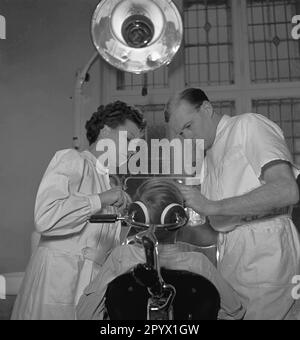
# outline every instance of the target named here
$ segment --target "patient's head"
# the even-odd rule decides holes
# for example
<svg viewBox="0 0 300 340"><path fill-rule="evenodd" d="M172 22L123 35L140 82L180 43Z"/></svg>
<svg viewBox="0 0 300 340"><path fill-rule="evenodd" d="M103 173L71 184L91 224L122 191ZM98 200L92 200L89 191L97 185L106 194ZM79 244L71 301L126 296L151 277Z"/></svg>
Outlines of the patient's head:
<svg viewBox="0 0 300 340"><path fill-rule="evenodd" d="M161 224L161 215L164 209L169 205L174 203L176 204L183 205L184 201L183 197L176 185L173 181L161 178L154 178L148 180L141 185L137 190L135 198L135 201L139 201L143 202L146 206L149 213L150 223L155 224ZM177 230L156 229L156 236L159 243L173 243L176 239Z"/></svg>

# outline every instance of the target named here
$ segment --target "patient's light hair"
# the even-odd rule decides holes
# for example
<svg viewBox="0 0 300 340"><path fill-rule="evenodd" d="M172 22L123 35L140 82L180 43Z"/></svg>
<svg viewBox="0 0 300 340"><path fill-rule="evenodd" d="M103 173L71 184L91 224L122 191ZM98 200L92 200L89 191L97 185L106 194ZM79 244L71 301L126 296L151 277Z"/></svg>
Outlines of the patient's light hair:
<svg viewBox="0 0 300 340"><path fill-rule="evenodd" d="M137 190L135 198L135 201L142 201L147 207L149 212L150 222L154 224L161 224L161 215L164 209L170 204L174 203L182 205L184 204L184 200L182 195L176 185L173 181L161 178L152 178L143 183ZM169 239L173 237L176 231L170 231L163 229L155 231L159 242L164 243L168 243Z"/></svg>

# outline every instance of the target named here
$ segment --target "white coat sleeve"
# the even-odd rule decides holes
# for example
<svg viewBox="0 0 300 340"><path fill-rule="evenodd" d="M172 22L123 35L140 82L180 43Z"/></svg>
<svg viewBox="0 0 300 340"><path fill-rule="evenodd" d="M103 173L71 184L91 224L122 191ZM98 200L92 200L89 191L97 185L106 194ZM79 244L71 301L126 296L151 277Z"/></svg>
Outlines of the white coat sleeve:
<svg viewBox="0 0 300 340"><path fill-rule="evenodd" d="M85 224L90 216L101 209L101 203L99 195L88 195L80 193L79 189L83 174L84 161L76 150L59 151L51 161L41 182L37 195L35 207L35 223L37 231L46 236L61 236L69 234L73 234L81 231L85 226Z"/></svg>
<svg viewBox="0 0 300 340"><path fill-rule="evenodd" d="M185 253L183 256L182 262L189 271L199 274L208 279L212 283L214 284L220 295L221 301L221 306L219 313L218 318L223 320L239 320L243 318L245 314L245 309L242 304L237 294L229 284L225 280L218 271L208 259L206 256L200 253Z"/></svg>
<svg viewBox="0 0 300 340"><path fill-rule="evenodd" d="M275 161L283 161L289 163L292 167L295 177L299 176L299 171L295 165L294 167L292 156L289 150L282 131L279 126L262 115L254 114L248 114L246 118L242 122L243 140L243 146L245 154L257 177L260 178L263 170L265 166Z"/></svg>

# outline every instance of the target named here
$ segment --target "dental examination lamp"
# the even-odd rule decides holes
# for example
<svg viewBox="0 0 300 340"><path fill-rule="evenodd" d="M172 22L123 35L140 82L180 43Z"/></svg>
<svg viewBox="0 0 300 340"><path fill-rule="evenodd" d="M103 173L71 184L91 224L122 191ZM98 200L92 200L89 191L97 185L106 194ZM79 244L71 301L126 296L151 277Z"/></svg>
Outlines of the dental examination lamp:
<svg viewBox="0 0 300 340"><path fill-rule="evenodd" d="M86 65L77 74L74 99L75 129L73 141L75 149L80 149L80 126L81 106L83 91L83 86L88 79L88 71L99 57L100 54L104 60L114 67L122 71L137 74L146 74L170 63L178 51L181 45L183 34L183 26L181 16L175 4L170 0L102 0L98 5L93 15L91 25L91 35L96 51Z"/></svg>

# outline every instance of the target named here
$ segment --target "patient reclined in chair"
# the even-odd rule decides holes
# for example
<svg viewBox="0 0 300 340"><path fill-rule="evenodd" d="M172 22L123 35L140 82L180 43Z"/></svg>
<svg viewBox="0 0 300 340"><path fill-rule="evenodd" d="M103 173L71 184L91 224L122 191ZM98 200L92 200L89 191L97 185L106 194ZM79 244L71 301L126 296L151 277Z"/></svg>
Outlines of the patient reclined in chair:
<svg viewBox="0 0 300 340"><path fill-rule="evenodd" d="M176 294L173 305L175 318L180 320L187 319L195 320L214 319L242 319L245 311L233 289L227 284L207 257L198 252L188 252L182 244L176 242L177 228L159 228L155 230L155 235L158 241L158 259L162 277L165 282L174 286L176 290ZM139 244L125 244L114 249L102 267L98 275L86 289L77 306L77 319L103 320L107 317L117 320L130 320L147 319L147 303L149 296L149 290L138 282L133 274L136 268L147 261L144 247ZM144 222L156 225L165 225L166 207L182 206L183 202L182 196L173 182L160 179L151 179L143 184L137 191L136 199L140 202L146 216Z"/></svg>

